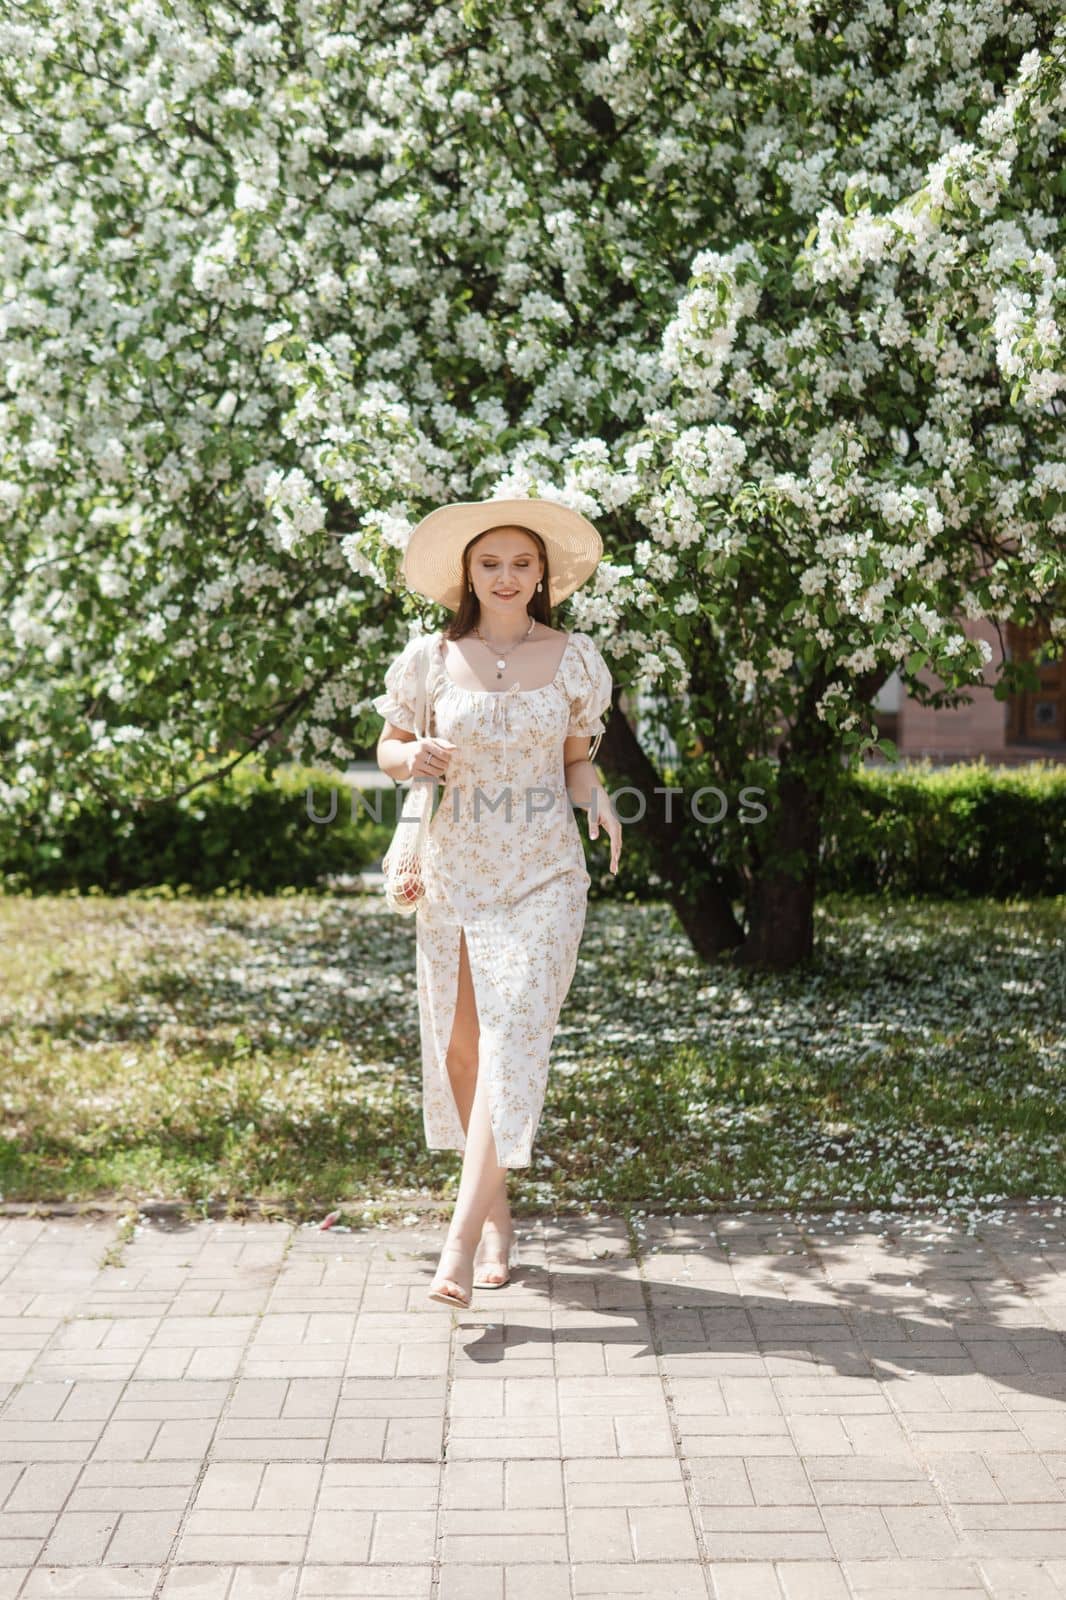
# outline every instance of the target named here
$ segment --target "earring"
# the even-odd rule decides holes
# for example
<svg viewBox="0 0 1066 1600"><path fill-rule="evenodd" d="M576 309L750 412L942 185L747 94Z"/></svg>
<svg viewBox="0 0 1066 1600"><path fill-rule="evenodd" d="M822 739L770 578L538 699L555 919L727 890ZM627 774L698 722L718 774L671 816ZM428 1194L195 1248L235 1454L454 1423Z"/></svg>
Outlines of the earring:
<svg viewBox="0 0 1066 1600"><path fill-rule="evenodd" d="M543 583L539 579L536 587L538 593L543 591Z"/></svg>

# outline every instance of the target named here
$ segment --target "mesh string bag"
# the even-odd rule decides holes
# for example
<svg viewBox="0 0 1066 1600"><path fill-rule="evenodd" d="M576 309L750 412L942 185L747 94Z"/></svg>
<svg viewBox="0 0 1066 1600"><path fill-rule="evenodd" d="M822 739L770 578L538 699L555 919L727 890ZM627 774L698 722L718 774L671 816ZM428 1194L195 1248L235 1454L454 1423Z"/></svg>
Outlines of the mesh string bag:
<svg viewBox="0 0 1066 1600"><path fill-rule="evenodd" d="M393 837L382 861L385 901L389 909L400 915L413 914L425 893L422 858L427 829L432 818L436 779L413 778L404 799ZM416 738L422 739L428 736L427 717L427 654L424 646L419 655L414 712Z"/></svg>

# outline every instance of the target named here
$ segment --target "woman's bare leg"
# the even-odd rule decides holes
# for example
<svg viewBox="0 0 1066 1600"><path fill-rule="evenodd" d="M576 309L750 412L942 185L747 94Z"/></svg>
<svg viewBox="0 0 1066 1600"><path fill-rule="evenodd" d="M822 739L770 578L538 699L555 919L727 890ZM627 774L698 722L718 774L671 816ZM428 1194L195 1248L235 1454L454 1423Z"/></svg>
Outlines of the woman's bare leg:
<svg viewBox="0 0 1066 1600"><path fill-rule="evenodd" d="M478 1068L479 1029L465 940L461 936L460 954L459 997L447 1060L452 1089L464 1133L468 1132ZM503 1167L498 1187L493 1195L481 1233L483 1245L481 1275L487 1279L502 1281L508 1276L507 1245L513 1233L513 1223L507 1193L507 1169Z"/></svg>
<svg viewBox="0 0 1066 1600"><path fill-rule="evenodd" d="M506 1199L507 1168L499 1164L489 1115L486 1080L478 1073L478 1020L465 938L460 932L458 992L452 1033L447 1055L447 1066L455 1102L466 1134L465 1149L458 1195L446 1243L461 1246L468 1259L468 1269L461 1278L437 1276L433 1286L467 1296L471 1291L474 1252L486 1221L493 1223L503 1214L501 1231L509 1231L509 1210ZM460 1258L452 1251L448 1261L453 1264Z"/></svg>

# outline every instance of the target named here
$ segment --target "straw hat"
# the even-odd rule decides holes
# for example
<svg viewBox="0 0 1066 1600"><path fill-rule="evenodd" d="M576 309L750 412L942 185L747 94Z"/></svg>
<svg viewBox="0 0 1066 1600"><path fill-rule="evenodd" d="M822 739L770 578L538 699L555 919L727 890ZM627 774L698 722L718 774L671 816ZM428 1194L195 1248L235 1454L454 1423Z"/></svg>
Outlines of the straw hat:
<svg viewBox="0 0 1066 1600"><path fill-rule="evenodd" d="M462 551L473 538L493 527L515 525L532 529L542 537L548 554L550 573L549 600L552 605L558 604L581 585L594 570L602 556L602 539L594 526L585 516L555 501L532 498L449 503L428 514L414 528L405 551L403 569L408 588L457 611L462 597Z"/></svg>

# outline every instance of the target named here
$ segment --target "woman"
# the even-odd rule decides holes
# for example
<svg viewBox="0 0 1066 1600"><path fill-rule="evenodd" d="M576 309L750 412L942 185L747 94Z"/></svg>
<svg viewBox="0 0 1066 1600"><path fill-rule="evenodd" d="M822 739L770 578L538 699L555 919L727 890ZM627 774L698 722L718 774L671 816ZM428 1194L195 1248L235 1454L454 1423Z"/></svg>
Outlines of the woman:
<svg viewBox="0 0 1066 1600"><path fill-rule="evenodd" d="M503 1287L516 1256L505 1180L509 1167L528 1166L544 1099L550 1044L575 968L590 880L571 805L590 807L590 839L603 827L611 844L610 871L617 872L622 829L592 764L611 699L611 675L591 637L553 628L550 611L593 573L603 551L599 535L587 518L555 502L533 499L454 503L435 510L414 528L404 557L407 587L456 613L440 636L412 640L385 672L386 692L372 702L386 720L377 747L378 766L397 781L428 778L444 785L422 854L425 891L415 916L426 1144L464 1151L458 1197L429 1298L466 1308L476 1287ZM428 651L428 738L416 739L414 709L419 651Z"/></svg>

